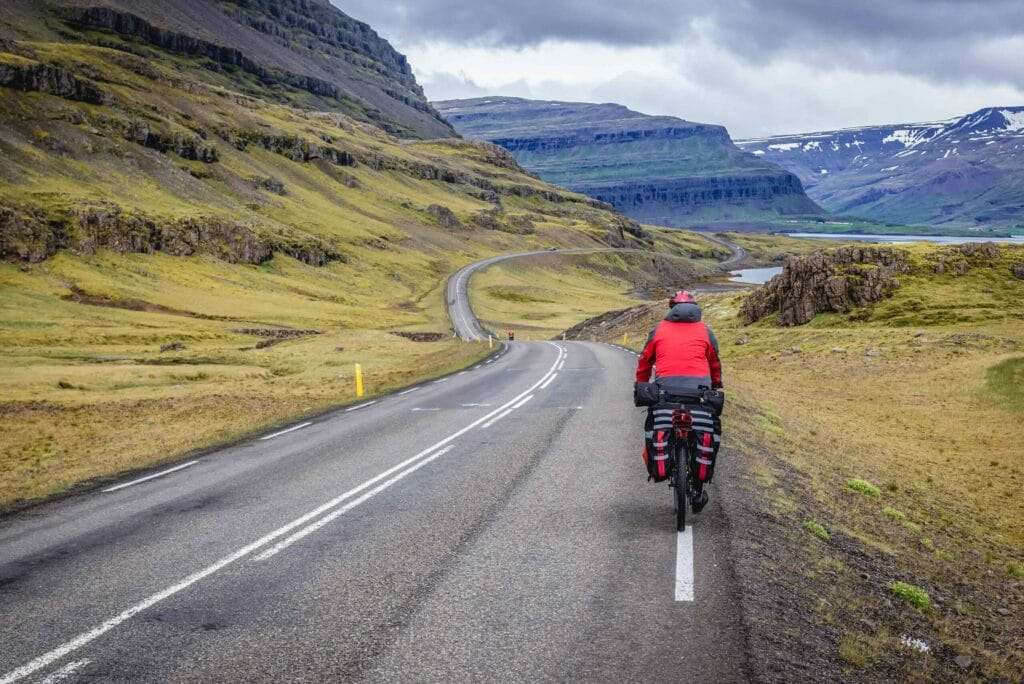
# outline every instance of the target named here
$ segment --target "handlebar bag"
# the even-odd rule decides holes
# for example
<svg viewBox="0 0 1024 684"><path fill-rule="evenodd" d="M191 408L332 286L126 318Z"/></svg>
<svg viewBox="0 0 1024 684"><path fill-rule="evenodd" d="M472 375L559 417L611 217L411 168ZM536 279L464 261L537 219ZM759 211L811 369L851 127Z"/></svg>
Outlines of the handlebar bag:
<svg viewBox="0 0 1024 684"><path fill-rule="evenodd" d="M656 404L660 401L659 396L659 388L656 383L634 382L634 404L639 407L644 406L652 406Z"/></svg>

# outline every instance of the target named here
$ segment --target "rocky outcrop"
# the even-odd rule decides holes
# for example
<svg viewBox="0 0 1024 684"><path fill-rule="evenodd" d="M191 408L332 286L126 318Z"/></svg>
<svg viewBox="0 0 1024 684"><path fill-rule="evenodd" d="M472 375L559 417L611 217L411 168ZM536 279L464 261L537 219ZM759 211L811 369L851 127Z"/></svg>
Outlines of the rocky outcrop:
<svg viewBox="0 0 1024 684"><path fill-rule="evenodd" d="M162 219L138 213L125 212L118 206L109 203L97 206L76 208L68 212L46 215L38 211L0 206L0 259L11 262L39 262L63 249L90 254L101 248L119 252L150 253L160 252L177 256L209 254L229 262L257 264L268 261L276 251L311 265L322 266L332 261L345 261L345 256L338 249L316 237L283 230L272 233L262 229L216 217L193 217Z"/></svg>
<svg viewBox="0 0 1024 684"><path fill-rule="evenodd" d="M163 153L172 151L182 158L210 163L219 162L219 153L215 146L203 140L200 136L178 132L163 132L152 128L149 122L145 120L136 120L128 122L125 128L124 135L126 139Z"/></svg>
<svg viewBox="0 0 1024 684"><path fill-rule="evenodd" d="M95 104L103 104L107 99L105 93L92 81L78 77L69 70L58 66L37 62L22 61L14 63L0 62L0 86L26 91L33 91L45 93L71 100Z"/></svg>
<svg viewBox="0 0 1024 684"><path fill-rule="evenodd" d="M464 230L465 226L449 208L442 205L433 204L427 207L427 212L436 219L439 225L446 230Z"/></svg>
<svg viewBox="0 0 1024 684"><path fill-rule="evenodd" d="M819 251L806 256L789 258L785 262L782 273L748 296L739 313L744 324L750 324L774 313L778 313L777 322L785 326L801 325L810 321L816 314L824 312L845 312L878 301L899 287L899 275L912 271L907 250L884 247L849 246L831 251Z"/></svg>

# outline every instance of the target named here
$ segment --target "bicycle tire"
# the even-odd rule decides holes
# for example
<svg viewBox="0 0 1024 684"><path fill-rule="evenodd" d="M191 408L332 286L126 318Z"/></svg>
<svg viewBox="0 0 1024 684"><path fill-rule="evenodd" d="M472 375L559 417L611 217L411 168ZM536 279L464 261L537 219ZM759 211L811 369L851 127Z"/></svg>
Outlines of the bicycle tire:
<svg viewBox="0 0 1024 684"><path fill-rule="evenodd" d="M677 530L680 532L685 530L688 495L689 479L687 463L682 453L682 448L678 448L674 450L674 494Z"/></svg>

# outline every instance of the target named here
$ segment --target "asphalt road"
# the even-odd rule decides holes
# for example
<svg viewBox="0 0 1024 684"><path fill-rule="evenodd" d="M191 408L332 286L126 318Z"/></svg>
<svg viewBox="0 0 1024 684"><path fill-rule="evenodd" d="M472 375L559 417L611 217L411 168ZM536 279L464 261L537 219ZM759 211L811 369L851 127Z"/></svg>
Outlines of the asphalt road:
<svg viewBox="0 0 1024 684"><path fill-rule="evenodd" d="M747 251L742 247L731 241L706 232L700 232L703 237L728 249L731 253L729 257L719 263L720 268L727 270L740 264L747 257Z"/></svg>
<svg viewBox="0 0 1024 684"><path fill-rule="evenodd" d="M632 408L630 385L635 355L600 343L515 342L493 359L461 373L207 455L164 475L43 505L0 521L0 684L17 681L445 681L743 681L745 649L728 551L728 529L715 497L686 533L676 534L670 489L648 483L640 459L642 409Z"/></svg>

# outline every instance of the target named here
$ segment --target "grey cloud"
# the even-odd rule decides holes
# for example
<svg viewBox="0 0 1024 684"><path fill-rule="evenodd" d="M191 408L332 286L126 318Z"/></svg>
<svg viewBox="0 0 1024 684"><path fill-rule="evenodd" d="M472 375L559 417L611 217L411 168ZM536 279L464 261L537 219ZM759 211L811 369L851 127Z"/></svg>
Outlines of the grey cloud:
<svg viewBox="0 0 1024 684"><path fill-rule="evenodd" d="M1014 37L1024 39L1024 3L1020 0L856 0L836 2L817 0L652 0L630 3L619 0L406 0L332 0L345 12L374 26L383 36L405 46L434 41L503 47L527 47L549 40L590 41L617 46L666 46L690 43L702 38L754 64L777 58L856 70L904 72L938 81L979 80L1024 85L1023 56Z"/></svg>
<svg viewBox="0 0 1024 684"><path fill-rule="evenodd" d="M698 15L692 8L702 3L685 3L674 0L648 0L639 5L601 0L420 0L383 2L379 0L330 0L352 17L369 23L385 37L406 44L412 44L436 40L510 47L524 47L551 40L590 41L619 45L647 45L669 43L685 31L689 20Z"/></svg>

